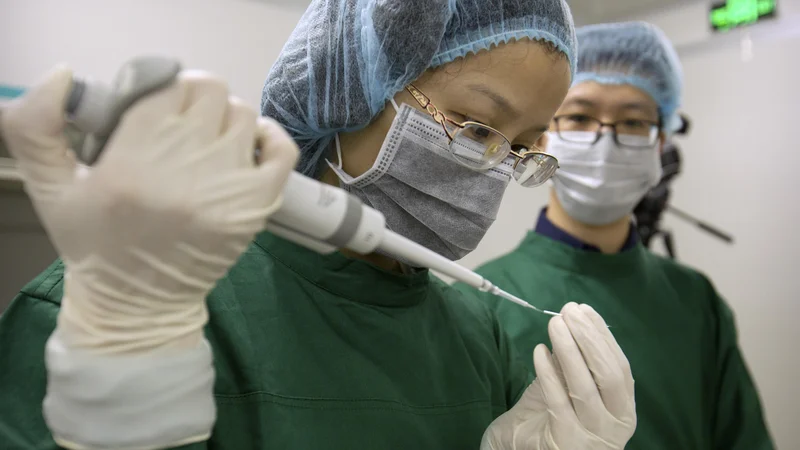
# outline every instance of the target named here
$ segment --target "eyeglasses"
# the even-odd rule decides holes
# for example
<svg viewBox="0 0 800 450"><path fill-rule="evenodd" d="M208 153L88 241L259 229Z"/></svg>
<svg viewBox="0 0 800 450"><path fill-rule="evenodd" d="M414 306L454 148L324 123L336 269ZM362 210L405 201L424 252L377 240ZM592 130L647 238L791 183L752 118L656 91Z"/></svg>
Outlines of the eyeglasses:
<svg viewBox="0 0 800 450"><path fill-rule="evenodd" d="M535 187L542 184L552 177L558 167L558 162L556 158L538 149L532 150L522 146L512 146L509 140L501 133L495 129L481 123L472 121L458 122L452 120L443 114L431 101L428 97L413 85L408 85L406 89L434 120L441 125L449 140L449 151L456 162L473 170L488 170L501 164L507 157L512 156L516 158L513 167L513 176L523 187ZM456 129L451 132L449 125Z"/></svg>
<svg viewBox="0 0 800 450"><path fill-rule="evenodd" d="M569 114L555 117L553 119L558 136L564 141L589 144L590 145L597 143L601 137L603 127L611 128L615 142L621 146L633 148L649 148L655 145L659 138L660 122L637 119L626 119L610 123L605 123L595 118L581 114Z"/></svg>

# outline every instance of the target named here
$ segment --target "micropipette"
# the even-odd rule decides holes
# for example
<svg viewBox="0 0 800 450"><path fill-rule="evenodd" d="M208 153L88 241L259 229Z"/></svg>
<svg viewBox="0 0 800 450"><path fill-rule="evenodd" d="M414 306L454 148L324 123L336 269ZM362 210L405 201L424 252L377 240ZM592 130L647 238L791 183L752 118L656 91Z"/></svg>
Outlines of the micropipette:
<svg viewBox="0 0 800 450"><path fill-rule="evenodd" d="M322 254L331 253L340 248L346 248L363 255L379 250L411 262L418 266L432 269L484 292L493 294L517 304L553 316L561 314L537 308L499 288L478 274L386 228L385 218L382 213L364 204L356 197L341 189L293 172L290 176L284 189L282 206L269 219L265 229L278 236ZM125 111L138 99L170 85L182 70L180 64L174 59L155 57L133 59L121 69L115 81L113 90L100 83L75 79L65 106L66 115L70 124L86 135L74 149L79 160L90 166L96 161Z"/></svg>

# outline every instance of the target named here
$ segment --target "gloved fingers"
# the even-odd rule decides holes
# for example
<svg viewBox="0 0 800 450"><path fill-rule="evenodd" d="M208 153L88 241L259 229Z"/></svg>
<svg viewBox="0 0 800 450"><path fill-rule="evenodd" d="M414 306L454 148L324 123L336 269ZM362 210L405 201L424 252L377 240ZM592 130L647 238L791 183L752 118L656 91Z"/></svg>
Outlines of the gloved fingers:
<svg viewBox="0 0 800 450"><path fill-rule="evenodd" d="M590 426L605 413L605 408L594 378L585 358L585 353L576 341L576 334L582 336L580 326L585 326L585 324L572 321L571 326L566 323L566 315L575 313L571 310L578 307L575 303L569 303L561 310L562 316L551 318L548 327L554 353L558 355L575 412L582 423Z"/></svg>
<svg viewBox="0 0 800 450"><path fill-rule="evenodd" d="M560 379L555 365L550 353L544 344L540 344L535 347L533 354L533 362L537 377L533 384L527 388L532 389L536 387L534 383L538 383L547 408L559 419L574 424L578 423L578 419L568 394L567 388L562 383Z"/></svg>
<svg viewBox="0 0 800 450"><path fill-rule="evenodd" d="M556 370L556 373L564 389L568 391L568 387L566 379L563 370L556 354L552 354L551 357L553 361L553 364Z"/></svg>
<svg viewBox="0 0 800 450"><path fill-rule="evenodd" d="M257 145L260 151L259 171L263 174L262 178L267 188L281 187L279 195L289 176L295 167L299 153L297 145L280 124L267 117L258 117L256 133Z"/></svg>
<svg viewBox="0 0 800 450"><path fill-rule="evenodd" d="M185 71L180 74L181 80L187 83L187 92L183 109L183 116L194 123L203 124L194 133L199 142L208 143L218 138L224 131L224 123L228 109L228 100L229 90L225 81L206 72L193 70L195 71Z"/></svg>
<svg viewBox="0 0 800 450"><path fill-rule="evenodd" d="M624 378L625 389L632 402L635 394L634 385L634 381L630 364L626 356L602 317L589 305L583 304L578 308L594 323L595 327L603 337L611 351L615 354L618 365Z"/></svg>
<svg viewBox="0 0 800 450"><path fill-rule="evenodd" d="M282 165L288 164L294 164L299 154L299 149L294 141L280 124L274 120L268 117L260 116L257 120L257 144L260 150L260 157L258 162L262 167L264 164L275 163Z"/></svg>
<svg viewBox="0 0 800 450"><path fill-rule="evenodd" d="M117 140L139 142L143 132L150 132L163 128L167 117L176 116L183 112L186 106L190 88L190 81L186 79L185 73L181 73L171 85L150 94L138 100L123 113L118 126L114 132L109 143L109 147L113 146L112 142ZM108 154L103 156L108 159Z"/></svg>
<svg viewBox="0 0 800 450"><path fill-rule="evenodd" d="M585 363L592 375L592 381L601 399L605 410L615 417L624 417L629 409L630 395L627 391L624 373L619 363L617 354L611 349L597 323L591 320L577 304L569 303L562 311L563 318L569 329L574 340L583 355ZM591 409L598 410L594 400L591 401ZM601 327L606 330L605 323Z"/></svg>
<svg viewBox="0 0 800 450"><path fill-rule="evenodd" d="M237 151L234 157L234 162L236 166L242 168L255 166L254 161L255 152L258 115L255 110L247 105L241 99L231 96L228 100L227 112L223 129L223 139L229 140Z"/></svg>
<svg viewBox="0 0 800 450"><path fill-rule="evenodd" d="M19 168L30 190L30 183L65 184L73 179L75 167L75 156L69 149L65 133L65 105L72 86L72 71L64 66L57 66L33 88L24 95L7 105L0 116L0 134L11 154L19 162Z"/></svg>

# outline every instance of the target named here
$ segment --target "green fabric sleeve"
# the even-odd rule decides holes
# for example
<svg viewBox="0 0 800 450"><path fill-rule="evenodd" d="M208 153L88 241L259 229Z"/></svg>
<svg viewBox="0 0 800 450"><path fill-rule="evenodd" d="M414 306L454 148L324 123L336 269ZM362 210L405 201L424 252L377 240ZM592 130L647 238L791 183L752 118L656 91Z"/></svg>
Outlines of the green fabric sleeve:
<svg viewBox="0 0 800 450"><path fill-rule="evenodd" d="M494 317L496 337L496 340L500 354L504 358L504 362L508 376L507 385L507 396L509 408L515 405L522 395L524 391L533 380L534 374L527 369L523 358L527 357L532 359L532 353L529 355L523 355L518 351L516 346L512 345L510 337L499 324L496 317Z"/></svg>
<svg viewBox="0 0 800 450"><path fill-rule="evenodd" d="M718 450L771 450L775 448L764 419L758 393L739 348L733 312L721 298L714 292L717 307L716 352L716 393L717 398L713 434L715 442L714 448Z"/></svg>
<svg viewBox="0 0 800 450"><path fill-rule="evenodd" d="M45 343L56 326L62 293L63 277L63 265L59 260L23 288L0 318L0 449L52 450L61 448L53 440L42 413L42 404L46 391L47 376L44 360ZM207 448L206 442L179 447L186 450L203 450Z"/></svg>
<svg viewBox="0 0 800 450"><path fill-rule="evenodd" d="M502 361L503 369L506 374L506 396L509 408L516 404L524 391L533 380L534 376L527 368L530 364L524 358L532 359L532 353L528 355L523 355L514 344L505 327L501 326L499 317L491 306L494 299L493 294L483 293L471 287L457 283L451 287L460 292L466 302L472 305L473 310L480 310L491 324L496 344Z"/></svg>
<svg viewBox="0 0 800 450"><path fill-rule="evenodd" d="M53 440L42 415L42 404L46 387L46 373L44 363L44 350L46 341L55 327L58 310L57 304L23 294L19 294L0 318L0 400L0 442L9 449L49 450L59 448Z"/></svg>

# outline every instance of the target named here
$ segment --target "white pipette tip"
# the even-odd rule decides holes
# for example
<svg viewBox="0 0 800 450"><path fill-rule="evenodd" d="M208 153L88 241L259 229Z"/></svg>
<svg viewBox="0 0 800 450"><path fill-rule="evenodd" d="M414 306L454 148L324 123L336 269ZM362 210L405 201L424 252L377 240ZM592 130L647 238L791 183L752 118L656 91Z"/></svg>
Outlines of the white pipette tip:
<svg viewBox="0 0 800 450"><path fill-rule="evenodd" d="M511 301L519 305L532 309L545 314L553 316L561 316L561 314L547 310L544 310L537 308L521 299L495 286L491 290L492 293L506 299Z"/></svg>
<svg viewBox="0 0 800 450"><path fill-rule="evenodd" d="M537 311L538 312L552 316L562 316L561 314L552 311L539 309L519 298L494 286L491 290L492 293L520 305ZM613 328L609 325L605 325L609 328Z"/></svg>

